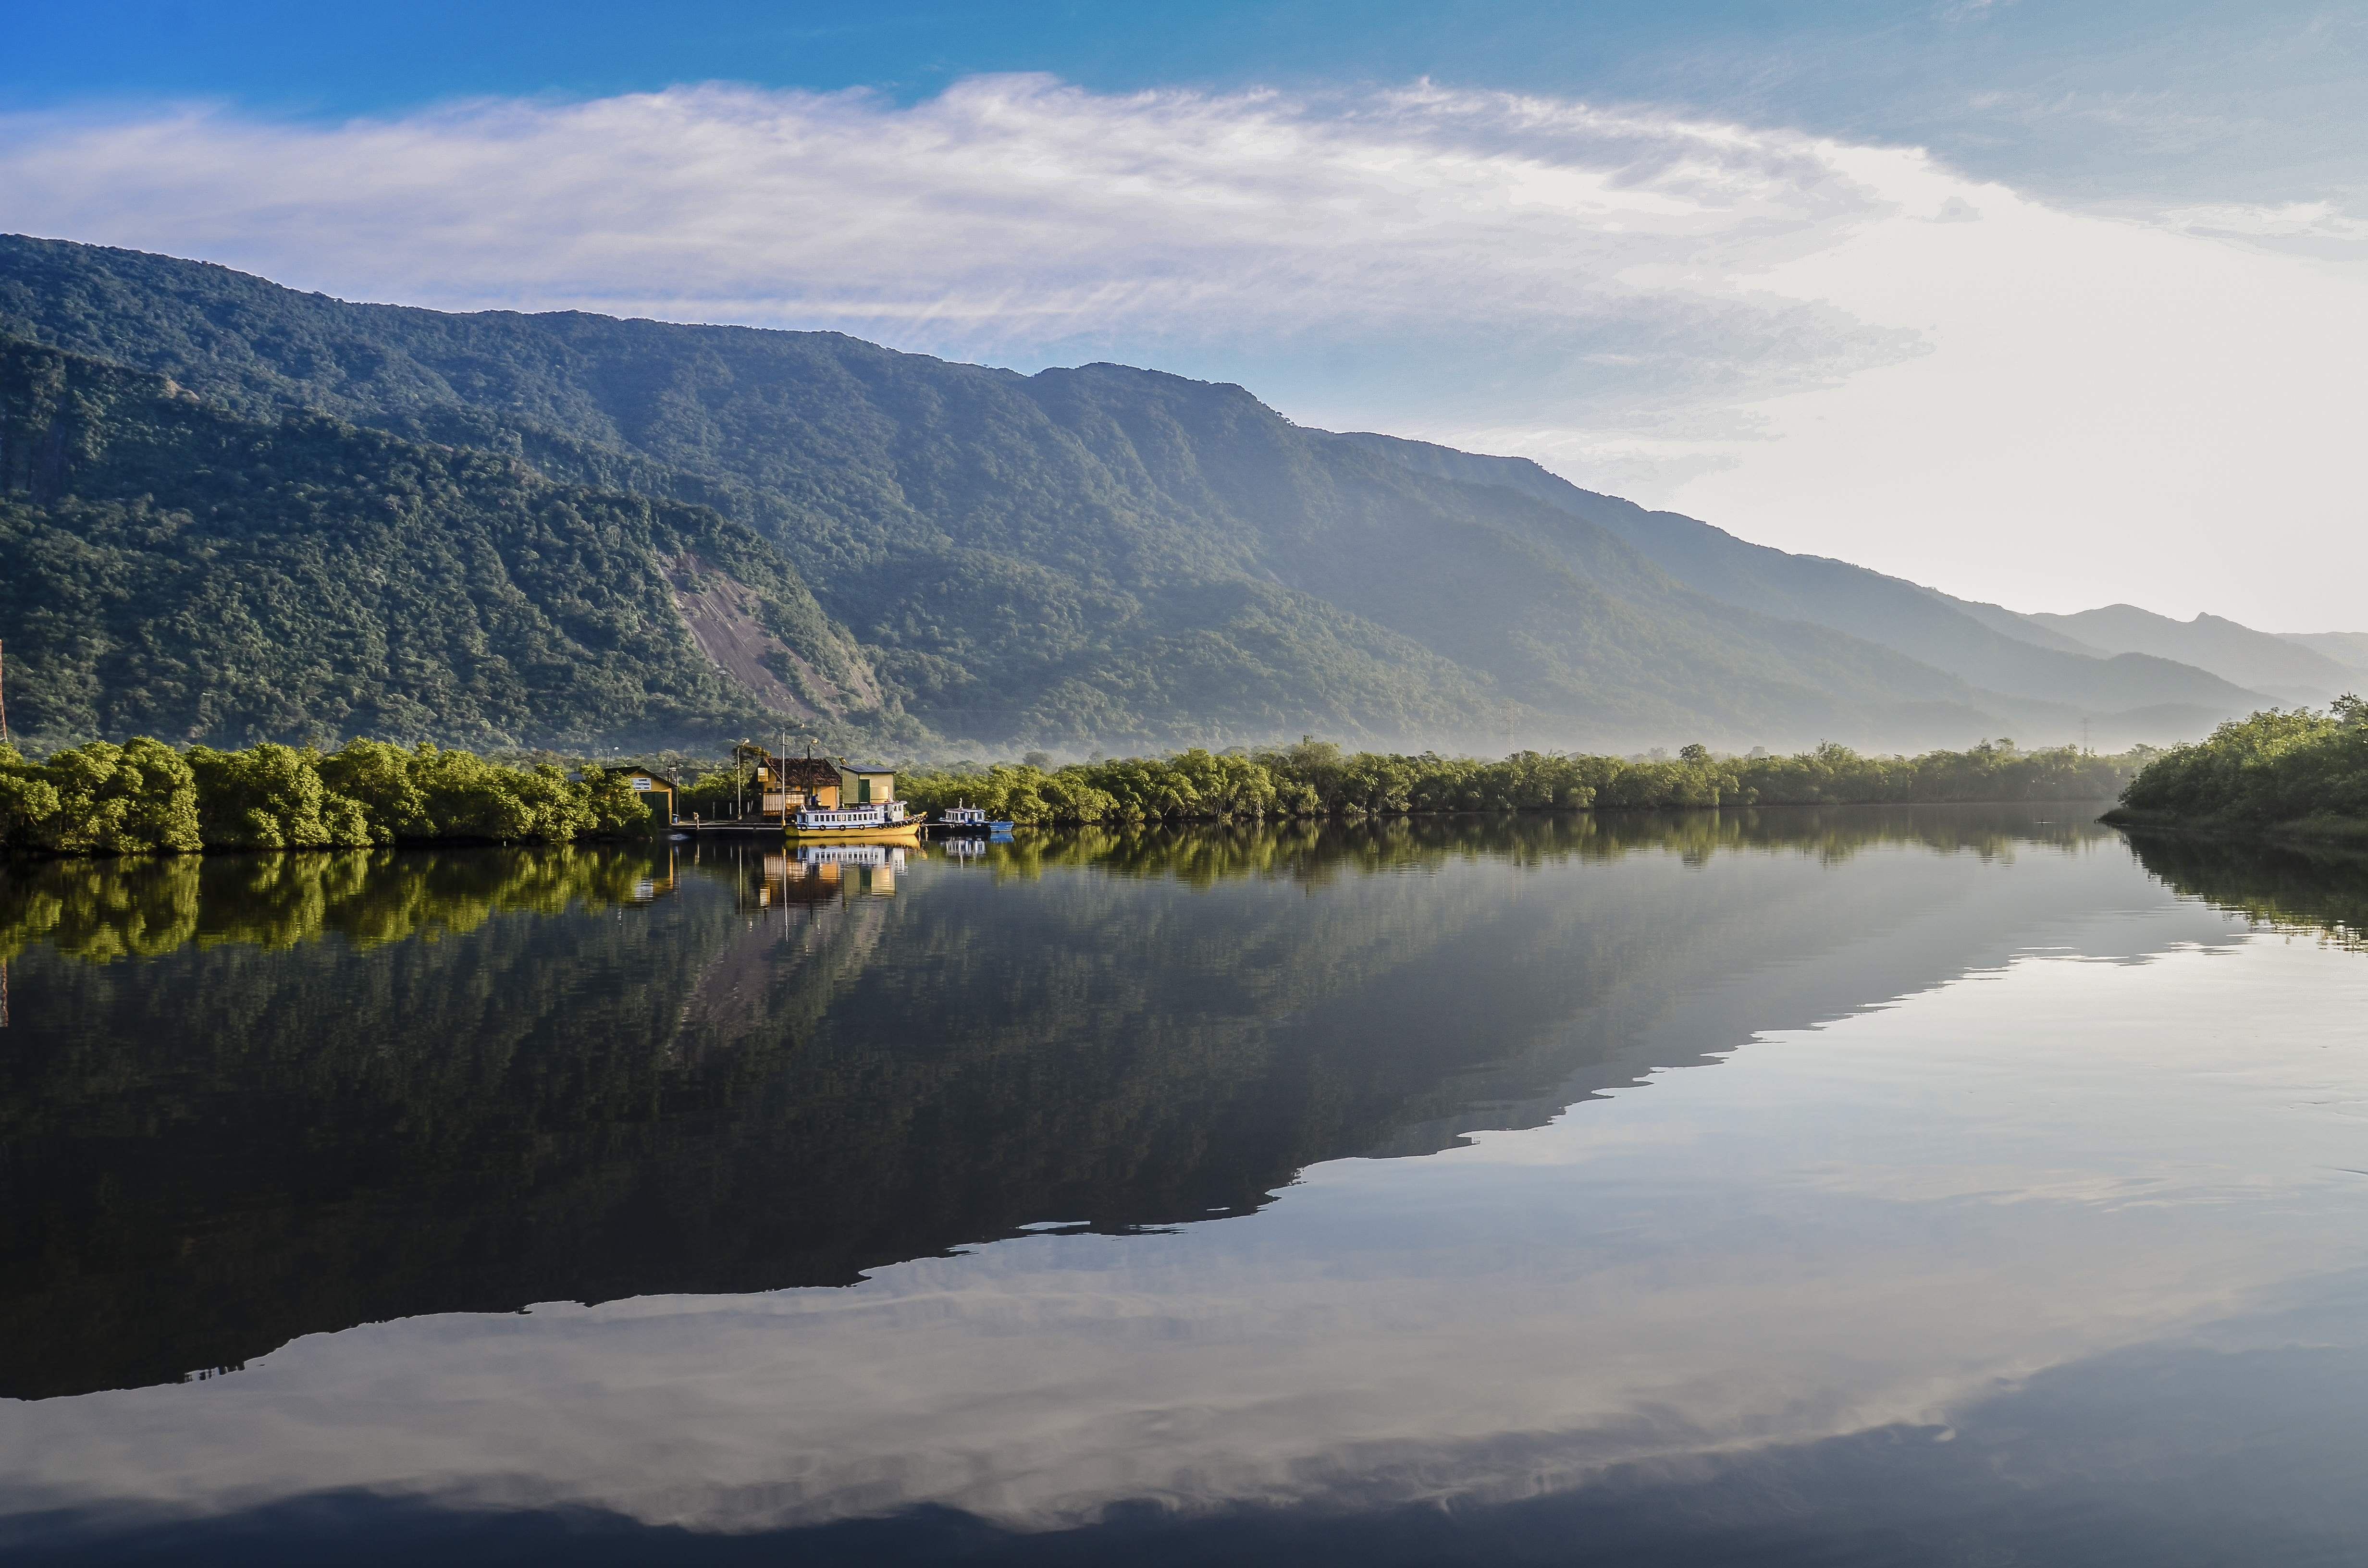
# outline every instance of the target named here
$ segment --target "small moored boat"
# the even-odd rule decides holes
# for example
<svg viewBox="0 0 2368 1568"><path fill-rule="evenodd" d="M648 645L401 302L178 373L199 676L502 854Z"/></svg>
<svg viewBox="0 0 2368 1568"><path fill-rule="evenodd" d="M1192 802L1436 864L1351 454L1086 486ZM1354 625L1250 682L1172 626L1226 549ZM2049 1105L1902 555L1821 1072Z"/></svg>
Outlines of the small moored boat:
<svg viewBox="0 0 2368 1568"><path fill-rule="evenodd" d="M984 810L965 803L944 808L932 826L947 835L981 837L1008 835L1014 825L1010 821L991 821Z"/></svg>

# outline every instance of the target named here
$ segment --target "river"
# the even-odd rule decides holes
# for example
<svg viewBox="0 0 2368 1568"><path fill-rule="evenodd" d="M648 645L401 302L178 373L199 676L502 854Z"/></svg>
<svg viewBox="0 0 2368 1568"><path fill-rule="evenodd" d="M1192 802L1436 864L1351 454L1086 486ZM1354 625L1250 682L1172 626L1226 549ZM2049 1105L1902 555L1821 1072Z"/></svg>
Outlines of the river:
<svg viewBox="0 0 2368 1568"><path fill-rule="evenodd" d="M0 1550L13 1562L2356 1562L2368 1553L2368 869L2287 851L2128 838L2061 804L1469 819L1075 835L807 861L710 844L9 865L0 871Z"/></svg>

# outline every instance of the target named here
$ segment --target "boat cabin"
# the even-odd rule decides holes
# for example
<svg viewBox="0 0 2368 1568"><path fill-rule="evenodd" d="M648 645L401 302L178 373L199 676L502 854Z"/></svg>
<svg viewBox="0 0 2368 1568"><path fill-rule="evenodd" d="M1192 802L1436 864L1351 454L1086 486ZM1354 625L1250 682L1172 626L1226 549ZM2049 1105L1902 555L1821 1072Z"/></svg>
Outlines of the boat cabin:
<svg viewBox="0 0 2368 1568"><path fill-rule="evenodd" d="M873 896L894 896L898 875L906 868L906 851L900 847L882 846L833 845L800 847L796 859L812 874L830 874L839 879L839 883L848 893Z"/></svg>

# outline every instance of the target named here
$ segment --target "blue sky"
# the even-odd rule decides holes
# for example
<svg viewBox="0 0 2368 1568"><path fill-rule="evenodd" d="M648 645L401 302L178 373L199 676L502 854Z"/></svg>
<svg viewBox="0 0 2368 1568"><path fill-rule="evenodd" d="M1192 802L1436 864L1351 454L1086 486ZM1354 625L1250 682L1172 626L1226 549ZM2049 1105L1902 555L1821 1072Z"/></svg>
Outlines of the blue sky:
<svg viewBox="0 0 2368 1568"><path fill-rule="evenodd" d="M2117 598L2295 630L2357 629L2341 582L2368 562L2347 451L2368 352L2368 17L2361 6L1945 1L1917 5L453 5L164 4L19 7L0 59L0 227L209 258L336 295L454 308L560 308L848 331L897 347L1020 368L1107 358L1244 383L1295 418L1531 455L1579 483L1692 512L1765 542L1849 558L2021 608L2072 609ZM2238 513L2281 547L2233 561L2214 545Z"/></svg>
<svg viewBox="0 0 2368 1568"><path fill-rule="evenodd" d="M597 97L711 79L825 90L866 85L910 101L973 74L1042 71L1095 90L1434 78L1449 85L1635 101L1859 139L1924 143L1970 172L2087 199L2169 195L2267 200L2359 179L2368 112L2368 17L2359 6L2116 0L1930 0L1930 4L1521 3L1458 6L1211 0L1196 5L960 3L624 5L607 0L573 4L152 3L23 6L0 60L0 102L27 107L120 98L217 97L270 115L330 117L397 111L451 97L548 94Z"/></svg>

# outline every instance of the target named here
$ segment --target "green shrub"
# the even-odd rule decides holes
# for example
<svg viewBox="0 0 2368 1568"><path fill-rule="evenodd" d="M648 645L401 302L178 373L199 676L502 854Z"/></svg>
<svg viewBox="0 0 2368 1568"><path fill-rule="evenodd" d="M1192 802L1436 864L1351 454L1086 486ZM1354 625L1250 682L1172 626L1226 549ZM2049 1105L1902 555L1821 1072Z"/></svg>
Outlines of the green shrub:
<svg viewBox="0 0 2368 1568"><path fill-rule="evenodd" d="M56 753L41 765L28 764L13 747L0 747L0 829L8 846L74 854L196 850L201 844L198 788L189 763L162 742L137 737L122 745L97 741Z"/></svg>
<svg viewBox="0 0 2368 1568"><path fill-rule="evenodd" d="M584 818L583 831L601 835L646 835L666 827L653 803L661 797L631 789L627 771L586 767L577 790Z"/></svg>
<svg viewBox="0 0 2368 1568"><path fill-rule="evenodd" d="M381 840L363 803L325 788L320 774L318 753L267 743L241 751L221 751L206 746L191 747L187 761L197 780L203 844L215 847L299 849L363 846Z"/></svg>
<svg viewBox="0 0 2368 1568"><path fill-rule="evenodd" d="M197 745L185 755L144 737L119 745L96 741L32 765L13 748L0 747L0 847L70 855L205 849L326 849L425 840L564 843L584 835L647 834L655 825L646 795L632 790L623 775L592 767L574 782L555 765L513 767L425 744L411 749L359 739L329 755L269 743L233 752Z"/></svg>
<svg viewBox="0 0 2368 1568"><path fill-rule="evenodd" d="M432 837L506 842L567 842L578 833L591 831L596 823L583 786L571 784L557 767L545 763L530 768L507 768L463 751L441 750L423 743L410 765L410 778L425 800Z"/></svg>
<svg viewBox="0 0 2368 1568"><path fill-rule="evenodd" d="M1389 816L1447 812L1520 812L1805 804L2106 799L2128 779L2132 758L2098 756L2067 747L2022 752L2005 741L1917 757L1869 757L1831 743L1793 757L1719 758L1695 744L1674 759L1630 760L1610 756L1524 752L1493 762L1438 755L1350 754L1313 739L1257 754L1188 751L1165 758L1127 758L1047 770L1022 764L961 771L914 770L904 775L904 793L916 806L929 810L966 801L1019 824L1101 823L1316 815Z"/></svg>
<svg viewBox="0 0 2368 1568"><path fill-rule="evenodd" d="M383 843L398 837L425 838L436 834L426 798L411 778L411 763L415 755L424 756L433 748L423 747L419 755L383 742L357 738L318 762L317 767L324 787L362 805Z"/></svg>
<svg viewBox="0 0 2368 1568"><path fill-rule="evenodd" d="M2268 710L2222 725L2204 742L2175 746L2150 761L2121 794L2123 810L2139 816L2260 825L2319 817L2368 821L2368 705L2354 695L2338 699L2328 711Z"/></svg>

